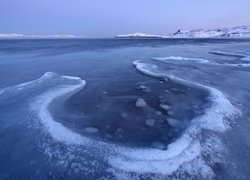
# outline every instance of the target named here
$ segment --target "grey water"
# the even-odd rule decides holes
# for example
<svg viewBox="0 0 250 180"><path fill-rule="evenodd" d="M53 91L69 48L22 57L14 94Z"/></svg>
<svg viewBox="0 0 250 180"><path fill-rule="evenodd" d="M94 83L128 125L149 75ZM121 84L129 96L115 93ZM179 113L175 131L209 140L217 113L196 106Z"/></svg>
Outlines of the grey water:
<svg viewBox="0 0 250 180"><path fill-rule="evenodd" d="M65 40L0 40L0 179L148 179L170 179L174 178L207 179L250 179L250 141L249 137L250 119L250 85L249 81L250 75L250 40L245 39L78 39L69 39ZM201 174L195 169L183 169L189 162L181 165L172 173L161 174L148 171L131 172L110 164L110 157L119 155L119 149L114 152L105 146L134 149L154 149L167 153L170 144L175 142L186 133L186 129L193 125L193 119L202 116L212 105L209 96L209 92L201 88L176 81L170 78L150 76L137 70L133 62L136 60L156 66L162 71L180 79L217 89L227 98L229 102L241 112L237 117L225 117L226 131L220 132L209 129L202 129L198 136L193 138L203 146L211 135L217 140L220 147L212 152L202 151L199 157L211 171L205 175ZM46 107L50 116L43 116L42 103L59 92L61 88L79 85L77 79L66 79L62 76L78 77L86 82L85 86L66 94L53 98L51 103ZM75 144L70 135L64 133L70 131L80 136L106 145ZM171 57L166 61L155 61L154 57ZM191 60L197 58L208 60L208 64ZM68 130L63 132L58 128L58 124ZM142 99L142 105L137 104Z"/></svg>

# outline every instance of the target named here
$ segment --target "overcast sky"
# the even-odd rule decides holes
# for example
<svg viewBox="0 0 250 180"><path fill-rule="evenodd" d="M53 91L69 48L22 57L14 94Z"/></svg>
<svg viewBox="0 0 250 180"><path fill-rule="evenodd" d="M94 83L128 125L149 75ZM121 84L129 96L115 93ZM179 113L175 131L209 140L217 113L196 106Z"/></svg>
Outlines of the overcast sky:
<svg viewBox="0 0 250 180"><path fill-rule="evenodd" d="M83 35L89 37L112 37L117 34L136 32L142 32L162 35L172 33L179 29L213 28L222 27L229 27L241 25L250 25L250 0L0 0L0 33L10 33L14 32L18 33L42 35L47 34L70 34Z"/></svg>

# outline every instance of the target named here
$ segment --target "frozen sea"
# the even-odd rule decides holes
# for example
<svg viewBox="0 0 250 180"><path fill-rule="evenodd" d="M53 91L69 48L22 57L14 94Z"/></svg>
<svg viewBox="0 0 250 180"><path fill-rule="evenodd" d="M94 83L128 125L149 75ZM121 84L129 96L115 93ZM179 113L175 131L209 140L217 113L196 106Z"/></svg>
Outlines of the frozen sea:
<svg viewBox="0 0 250 180"><path fill-rule="evenodd" d="M122 39L69 39L65 40L0 40L0 179L140 179L250 179L250 40L244 39Z"/></svg>

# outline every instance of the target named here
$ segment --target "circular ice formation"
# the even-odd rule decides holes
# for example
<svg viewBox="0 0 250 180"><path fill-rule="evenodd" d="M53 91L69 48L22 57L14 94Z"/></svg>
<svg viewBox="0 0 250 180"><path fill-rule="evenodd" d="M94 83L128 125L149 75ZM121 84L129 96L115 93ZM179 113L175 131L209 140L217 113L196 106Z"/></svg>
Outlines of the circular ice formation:
<svg viewBox="0 0 250 180"><path fill-rule="evenodd" d="M26 84L22 84L21 86L33 86L34 84L43 82L47 78L57 78L69 83L59 83L48 91L36 97L34 102L31 105L32 109L37 112L41 123L46 131L57 141L62 142L67 145L87 145L94 148L103 149L103 157L107 158L108 162L113 168L124 172L147 173L154 173L166 175L169 175L176 171L180 168L191 162L201 158L202 148L198 138L202 129L209 129L214 131L223 132L225 128L223 121L224 117L228 117L234 115L238 112L224 96L221 92L213 88L177 78L159 70L156 65L147 64L136 61L134 63L137 69L145 74L155 77L168 77L171 81L175 81L182 84L199 88L208 91L210 94L210 99L212 106L208 108L204 114L193 119L189 128L185 131L181 137L174 142L170 144L163 150L159 144L154 145L158 149L152 148L130 148L106 143L102 143L86 137L82 136L75 132L67 128L60 123L55 121L51 115L48 109L53 100L61 96L72 93L84 87L86 82L79 78L66 76L59 76L54 73L47 73L42 77L37 80ZM198 168L207 169L206 173L212 173L211 169L204 164Z"/></svg>
<svg viewBox="0 0 250 180"><path fill-rule="evenodd" d="M166 175L169 175L176 171L181 167L184 167L186 164L196 160L201 160L202 146L197 138L201 133L202 129L208 129L214 131L221 132L225 131L224 118L227 117L238 115L239 111L229 102L221 92L211 87L206 86L196 83L177 78L162 71L160 71L156 65L149 64L143 63L140 61L134 61L134 64L139 71L147 75L155 77L167 77L171 80L185 85L201 89L209 92L210 96L209 98L212 104L212 106L206 110L204 114L200 116L193 119L189 128L187 128L181 137L172 143L167 146L167 150L147 149L120 149L120 156L115 156L109 160L110 164L115 168L124 171L128 172L143 173L154 173ZM210 174L214 172L210 169L204 162L201 167L196 167L202 169L205 173Z"/></svg>
<svg viewBox="0 0 250 180"><path fill-rule="evenodd" d="M49 113L48 107L54 99L66 94L69 93L73 92L82 88L85 86L86 82L77 77L65 76L60 77L66 79L73 81L71 80L73 80L75 84L73 85L67 85L60 87L60 86L41 95L37 97L35 101L32 104L32 109L38 112L39 117L46 130L49 132L52 137L58 141L65 142L63 143L70 144L77 144L81 145L86 143L89 142L89 139L84 137L65 127L60 123L55 121L54 120L51 116L50 111ZM56 73L51 73L49 72L37 80L35 81L41 81L48 78L53 78L51 77L56 76ZM34 82L29 82L32 83Z"/></svg>

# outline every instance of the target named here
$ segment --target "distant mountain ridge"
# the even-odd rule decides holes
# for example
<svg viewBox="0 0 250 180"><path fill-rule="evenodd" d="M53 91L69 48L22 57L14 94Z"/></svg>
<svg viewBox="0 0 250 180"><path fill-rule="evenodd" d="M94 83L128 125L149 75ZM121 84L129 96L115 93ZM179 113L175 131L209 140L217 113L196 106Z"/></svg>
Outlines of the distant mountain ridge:
<svg viewBox="0 0 250 180"><path fill-rule="evenodd" d="M132 33L130 34L116 35L115 38L164 38L164 36L156 35L147 34L143 33Z"/></svg>
<svg viewBox="0 0 250 180"><path fill-rule="evenodd" d="M209 30L204 29L190 30L179 30L173 34L168 36L175 38L250 38L250 26L236 26L238 27L230 28L220 28Z"/></svg>
<svg viewBox="0 0 250 180"><path fill-rule="evenodd" d="M63 34L47 35L29 35L14 33L0 33L0 39L27 39L25 38L30 39L48 39L46 38L51 39L68 39L73 38L71 39L76 38L82 38L85 36L78 36L70 34Z"/></svg>
<svg viewBox="0 0 250 180"><path fill-rule="evenodd" d="M164 36L158 35L153 35L141 33L135 33L120 35L114 36L117 38L250 38L250 25L246 25L244 26L239 26L231 28L220 28L208 30L208 29L185 30L179 30L172 34Z"/></svg>

